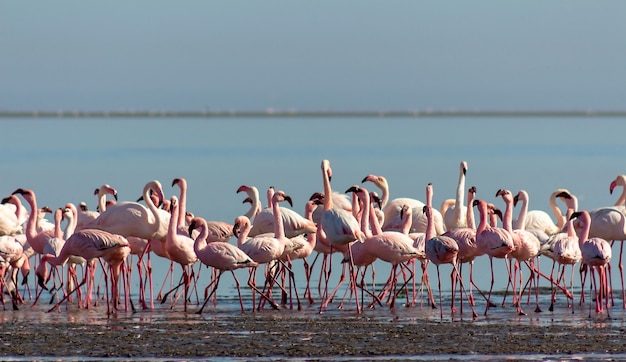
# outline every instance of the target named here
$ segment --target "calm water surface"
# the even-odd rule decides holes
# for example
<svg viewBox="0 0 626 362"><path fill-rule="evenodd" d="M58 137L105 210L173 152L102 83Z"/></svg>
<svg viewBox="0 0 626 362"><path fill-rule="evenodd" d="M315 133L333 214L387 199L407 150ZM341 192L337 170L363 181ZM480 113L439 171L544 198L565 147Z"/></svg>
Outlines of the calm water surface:
<svg viewBox="0 0 626 362"><path fill-rule="evenodd" d="M587 209L614 204L617 196L608 193L609 184L618 174L626 173L623 157L626 153L626 122L616 118L467 118L323 118L115 119L2 119L0 123L3 139L0 156L0 192L7 196L18 187L34 189L39 204L57 208L68 202L85 202L95 210L94 189L107 182L118 190L120 200L137 200L146 182L153 179L161 180L167 197L178 194L178 188L170 188L173 178L185 177L189 183L188 210L207 219L231 222L247 210L242 195L235 192L241 184L256 185L262 193L271 185L288 193L294 199L294 209L303 212L305 202L313 192L322 190L321 159L330 159L333 170L332 187L341 193L368 174L385 175L389 181L391 197L410 197L423 200L426 183L433 182L435 206L455 195L459 161L466 160L469 166L465 185L478 187L477 196L504 208L503 201L494 194L501 187L515 192L524 188L530 195L530 209L549 210L548 197L556 188L566 188L578 196L581 208ZM236 310L234 282L226 273L220 285L218 305ZM488 289L490 274L487 257L476 260L475 280L482 289ZM154 289L161 288L169 262L154 256ZM377 282L383 283L389 271L386 263L376 262ZM449 291L449 268L442 268L442 290ZM550 323L550 318L530 314L518 319ZM304 285L301 262L294 262L299 287ZM548 275L552 264L550 259L542 258L541 270ZM503 261L495 261L497 277L506 273ZM506 285L506 278L496 277L495 289L502 291ZM209 272L203 267L200 288L208 284ZM616 307L614 323L623 323L622 309ZM180 266L175 266L175 278L170 283L175 284L180 276ZM245 285L247 271L238 271L237 275ZM317 284L319 262L311 282ZM436 279L435 268L430 267L431 280ZM547 309L547 298L544 292L542 306ZM619 274L613 273L614 283L619 283ZM515 311L506 309L507 320ZM620 249L616 244L614 254L616 260ZM14 319L25 310L10 314ZM575 286L581 286L576 272ZM133 294L138 286L134 277ZM332 263L339 265L338 255ZM338 266L333 277L338 278Z"/></svg>

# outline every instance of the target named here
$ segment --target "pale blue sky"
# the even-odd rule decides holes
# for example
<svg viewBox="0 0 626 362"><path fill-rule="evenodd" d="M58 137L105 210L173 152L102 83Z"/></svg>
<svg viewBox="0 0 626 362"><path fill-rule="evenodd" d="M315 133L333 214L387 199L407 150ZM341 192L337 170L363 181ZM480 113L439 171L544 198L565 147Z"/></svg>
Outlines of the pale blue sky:
<svg viewBox="0 0 626 362"><path fill-rule="evenodd" d="M626 1L529 1L519 2L485 1L189 1L178 2L158 1L42 1L30 2L9 0L0 2L0 110L169 110L192 109L234 110L285 109L312 110L357 110L490 109L525 110L561 109L625 110L626 104Z"/></svg>

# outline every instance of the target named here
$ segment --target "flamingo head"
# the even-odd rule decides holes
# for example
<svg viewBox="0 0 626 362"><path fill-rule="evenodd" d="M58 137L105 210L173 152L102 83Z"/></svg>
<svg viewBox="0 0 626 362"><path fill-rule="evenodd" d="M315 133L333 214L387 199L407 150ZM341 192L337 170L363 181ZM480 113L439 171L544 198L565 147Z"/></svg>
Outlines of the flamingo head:
<svg viewBox="0 0 626 362"><path fill-rule="evenodd" d="M275 192L272 198L274 201L279 202L285 201L289 203L289 205L293 207L292 198L283 191L281 190L279 190Z"/></svg>

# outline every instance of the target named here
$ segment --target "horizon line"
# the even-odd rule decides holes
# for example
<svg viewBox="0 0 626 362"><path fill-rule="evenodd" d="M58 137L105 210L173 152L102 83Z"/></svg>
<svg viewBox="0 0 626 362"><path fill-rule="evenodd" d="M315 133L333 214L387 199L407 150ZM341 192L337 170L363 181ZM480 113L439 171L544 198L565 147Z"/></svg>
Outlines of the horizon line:
<svg viewBox="0 0 626 362"><path fill-rule="evenodd" d="M188 117L192 118L257 117L439 117L443 116L448 117L495 116L508 117L539 117L544 116L557 117L626 117L626 110L480 110L436 110L432 109L422 110L296 110L292 109L282 110L270 108L264 110L191 110L187 111L165 110L123 110L101 111L60 110L54 111L46 110L22 111L0 110L0 118L105 118L128 117L183 118Z"/></svg>

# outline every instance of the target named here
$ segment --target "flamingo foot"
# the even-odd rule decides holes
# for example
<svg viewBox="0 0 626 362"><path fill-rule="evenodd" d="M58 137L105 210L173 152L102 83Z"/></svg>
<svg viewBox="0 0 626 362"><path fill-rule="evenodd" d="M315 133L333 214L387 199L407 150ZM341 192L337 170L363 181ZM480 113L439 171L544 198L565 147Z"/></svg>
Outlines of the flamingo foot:
<svg viewBox="0 0 626 362"><path fill-rule="evenodd" d="M540 307L538 306L536 306L535 311L535 313L541 313L542 311Z"/></svg>

